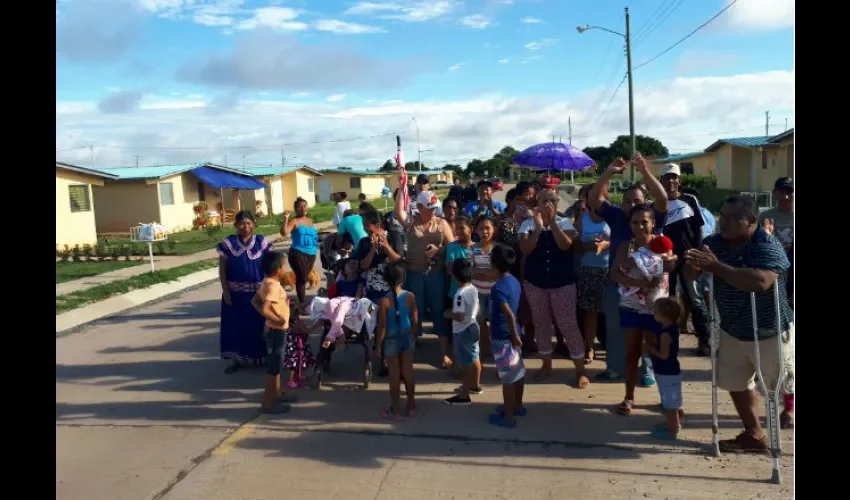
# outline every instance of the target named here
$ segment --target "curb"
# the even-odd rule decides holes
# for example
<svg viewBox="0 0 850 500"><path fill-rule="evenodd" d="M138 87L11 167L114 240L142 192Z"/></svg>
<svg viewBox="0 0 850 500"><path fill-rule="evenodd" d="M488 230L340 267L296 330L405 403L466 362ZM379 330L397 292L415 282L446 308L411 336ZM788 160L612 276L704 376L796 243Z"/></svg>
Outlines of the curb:
<svg viewBox="0 0 850 500"><path fill-rule="evenodd" d="M173 282L160 283L147 288L136 290L79 308L56 316L56 333L57 337L70 333L97 320L121 314L152 302L168 298L192 288L208 284L219 279L217 268L212 268L184 276Z"/></svg>

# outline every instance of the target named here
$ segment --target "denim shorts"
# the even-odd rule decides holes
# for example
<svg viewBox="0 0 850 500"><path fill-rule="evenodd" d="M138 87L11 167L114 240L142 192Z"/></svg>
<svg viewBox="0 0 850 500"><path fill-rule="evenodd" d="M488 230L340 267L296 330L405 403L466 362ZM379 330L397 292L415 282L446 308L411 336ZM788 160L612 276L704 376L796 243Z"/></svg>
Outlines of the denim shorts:
<svg viewBox="0 0 850 500"><path fill-rule="evenodd" d="M274 329L266 327L265 336L267 351L267 374L273 376L281 374L281 366L287 330Z"/></svg>
<svg viewBox="0 0 850 500"><path fill-rule="evenodd" d="M476 319L480 320L489 321L490 319L491 307L491 298L489 294L484 294L478 293L479 305L479 311Z"/></svg>
<svg viewBox="0 0 850 500"><path fill-rule="evenodd" d="M461 367L469 366L479 360L480 352L479 344L480 338L480 329L476 322L460 332L454 333L454 346L455 364Z"/></svg>
<svg viewBox="0 0 850 500"><path fill-rule="evenodd" d="M415 342L413 334L410 329L403 329L401 330L391 331L387 333L383 341L383 355L385 358L398 356L405 352L410 352L412 353L415 347Z"/></svg>
<svg viewBox="0 0 850 500"><path fill-rule="evenodd" d="M619 310L621 328L638 329L655 333L661 333L662 327L655 319L653 314L644 314L628 308L620 307Z"/></svg>
<svg viewBox="0 0 850 500"><path fill-rule="evenodd" d="M661 400L662 408L667 410L682 409L682 381L681 374L675 375L664 375L656 373L655 377Z"/></svg>

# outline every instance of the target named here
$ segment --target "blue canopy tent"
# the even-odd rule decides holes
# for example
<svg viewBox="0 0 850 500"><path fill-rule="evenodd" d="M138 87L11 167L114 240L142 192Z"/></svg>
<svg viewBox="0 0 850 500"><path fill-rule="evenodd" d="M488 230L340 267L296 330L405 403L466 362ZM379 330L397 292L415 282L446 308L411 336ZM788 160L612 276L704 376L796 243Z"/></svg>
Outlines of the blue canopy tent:
<svg viewBox="0 0 850 500"><path fill-rule="evenodd" d="M250 176L217 169L205 166L192 169L192 173L212 188L221 189L230 189L251 190L264 189L266 185Z"/></svg>

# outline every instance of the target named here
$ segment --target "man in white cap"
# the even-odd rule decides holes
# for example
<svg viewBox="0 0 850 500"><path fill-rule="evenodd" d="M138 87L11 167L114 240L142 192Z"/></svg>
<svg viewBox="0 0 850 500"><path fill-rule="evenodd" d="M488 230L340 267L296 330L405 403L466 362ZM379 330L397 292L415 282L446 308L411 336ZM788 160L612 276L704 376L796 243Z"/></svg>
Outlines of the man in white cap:
<svg viewBox="0 0 850 500"><path fill-rule="evenodd" d="M670 274L669 287L674 294L679 286L682 290L682 297L690 307L693 323L698 339L697 356L706 356L710 355L708 340L709 340L708 313L704 298L696 282L685 278L683 273L686 250L702 248L702 229L704 222L700 205L696 197L680 191L680 182L681 170L679 164L669 163L662 168L661 183L668 197L668 210L662 233L673 241L673 251L678 259L676 269Z"/></svg>

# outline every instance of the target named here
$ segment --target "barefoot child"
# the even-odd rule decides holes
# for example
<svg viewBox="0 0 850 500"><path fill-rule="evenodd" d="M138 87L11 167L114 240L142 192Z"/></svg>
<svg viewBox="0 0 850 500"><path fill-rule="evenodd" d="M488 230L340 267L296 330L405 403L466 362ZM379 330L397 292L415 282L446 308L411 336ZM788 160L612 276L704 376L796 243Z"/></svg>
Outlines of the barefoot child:
<svg viewBox="0 0 850 500"><path fill-rule="evenodd" d="M285 258L282 252L271 251L262 256L261 268L265 277L259 290L252 300L252 305L265 319L265 335L269 353L267 360L267 373L264 397L260 412L270 414L284 413L290 408L281 404L280 374L283 348L289 325L290 313L289 301L281 284L285 271Z"/></svg>
<svg viewBox="0 0 850 500"><path fill-rule="evenodd" d="M682 385L680 365L678 360L679 342L678 322L682 311L682 303L675 297L658 298L654 303L654 312L655 320L662 325L662 332L653 336L656 338L644 338L643 352L651 357L661 401L663 411L666 416L666 424L661 424L654 428L651 434L658 439L675 440L681 427L680 418L682 411ZM647 337L653 335L648 332Z"/></svg>
<svg viewBox="0 0 850 500"><path fill-rule="evenodd" d="M377 336L377 356L386 360L388 369L391 405L380 413L383 418L396 421L400 420L400 384L403 377L407 399L406 417L413 417L415 412L413 362L413 352L415 345L413 333L418 325L418 316L414 294L402 288L405 278L404 268L395 263L390 263L385 270L385 278L391 291L379 301Z"/></svg>
<svg viewBox="0 0 850 500"><path fill-rule="evenodd" d="M502 275L492 288L490 296L491 308L490 316L491 322L490 335L491 345L499 379L502 385L503 403L489 418L490 424L508 428L516 428L515 416L524 416L527 412L522 402L524 387L525 369L521 353L521 341L516 317L521 291L520 282L509 273L516 259L516 254L512 247L497 243L493 248L491 256L492 266Z"/></svg>
<svg viewBox="0 0 850 500"><path fill-rule="evenodd" d="M456 259L452 265L452 276L458 287L452 304L452 326L454 345L455 366L460 367L463 382L456 395L443 401L448 405L471 405L470 393L481 394L480 382L481 370L479 351L480 330L476 320L479 308L479 299L477 290L471 285L472 271L472 265L470 261L465 259Z"/></svg>

